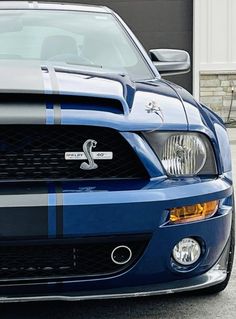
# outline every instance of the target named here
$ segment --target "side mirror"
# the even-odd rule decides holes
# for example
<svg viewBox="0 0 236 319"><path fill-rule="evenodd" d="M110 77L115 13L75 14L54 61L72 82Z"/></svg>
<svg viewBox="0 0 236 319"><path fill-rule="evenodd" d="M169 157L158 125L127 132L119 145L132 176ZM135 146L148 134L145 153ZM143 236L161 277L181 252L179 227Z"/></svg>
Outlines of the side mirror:
<svg viewBox="0 0 236 319"><path fill-rule="evenodd" d="M191 63L190 56L188 52L182 50L164 49L154 49L149 51L152 60L159 73L163 75L174 75L187 73L189 72L191 67Z"/></svg>

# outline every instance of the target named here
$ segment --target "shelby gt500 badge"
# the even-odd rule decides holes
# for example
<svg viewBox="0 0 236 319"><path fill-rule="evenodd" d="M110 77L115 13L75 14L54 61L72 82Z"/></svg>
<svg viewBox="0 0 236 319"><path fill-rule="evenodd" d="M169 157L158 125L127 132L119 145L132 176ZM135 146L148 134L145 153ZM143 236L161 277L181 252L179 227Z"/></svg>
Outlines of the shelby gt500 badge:
<svg viewBox="0 0 236 319"><path fill-rule="evenodd" d="M97 144L97 141L90 139L83 144L83 152L66 152L65 155L65 160L88 160L88 162L83 162L80 167L83 170L90 170L97 169L98 167L94 160L112 160L113 158L113 152L92 152L92 148L96 148Z"/></svg>

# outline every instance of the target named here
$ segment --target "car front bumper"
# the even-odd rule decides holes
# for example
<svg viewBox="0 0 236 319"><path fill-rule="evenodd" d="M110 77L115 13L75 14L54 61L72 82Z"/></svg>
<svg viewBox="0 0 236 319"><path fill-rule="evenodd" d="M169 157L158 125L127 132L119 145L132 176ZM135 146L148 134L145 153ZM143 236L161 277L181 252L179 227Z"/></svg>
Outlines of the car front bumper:
<svg viewBox="0 0 236 319"><path fill-rule="evenodd" d="M232 196L232 185L224 176L214 180L157 180L146 183L133 182L127 183L125 191L123 182L111 182L101 184L96 182L76 183L64 183L59 189L54 185L28 186L23 186L12 193L6 189L1 194L1 222L2 245L11 241L24 239L28 242L34 241L41 236L46 240L81 238L151 233L151 239L144 253L133 266L119 274L89 278L85 278L41 281L12 283L8 282L0 282L0 302L47 300L76 300L114 298L154 295L195 290L211 286L224 281L227 275L227 258L228 246L232 224L233 201ZM168 208L210 201L220 199L220 207L216 215L210 219L186 224L172 225L168 224ZM202 243L203 253L198 263L192 268L177 270L173 266L171 255L173 247L184 237L195 237ZM21 220L16 220L19 213Z"/></svg>
<svg viewBox="0 0 236 319"><path fill-rule="evenodd" d="M94 292L90 292L86 294L76 293L72 294L68 293L54 294L38 295L6 296L8 297L2 296L0 298L0 303L22 302L45 301L78 301L91 300L114 299L124 298L143 297L153 296L177 293L194 291L212 286L220 283L225 280L227 275L227 271L219 269L217 265L210 270L204 274L200 275L196 277L185 280L181 280L174 282L169 283L152 285L144 286L140 286L129 288L123 288L108 290L101 290Z"/></svg>

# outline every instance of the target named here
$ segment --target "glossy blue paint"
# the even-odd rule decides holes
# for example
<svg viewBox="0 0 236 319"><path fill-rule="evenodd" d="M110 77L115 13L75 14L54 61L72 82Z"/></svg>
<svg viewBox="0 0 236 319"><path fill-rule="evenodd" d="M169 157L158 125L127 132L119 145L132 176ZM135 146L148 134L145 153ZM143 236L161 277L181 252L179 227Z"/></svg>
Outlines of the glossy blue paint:
<svg viewBox="0 0 236 319"><path fill-rule="evenodd" d="M89 112L80 108L76 109L75 104L71 110L68 106L62 105L62 124L69 125L87 125L111 127L120 131L129 131L152 130L158 129L161 130L187 130L187 122L184 108L178 97L172 89L166 85L157 82L155 83L137 84L133 90L133 104L131 109L123 115L111 113L93 109ZM119 83L112 80L102 93L100 89L101 85L101 78L93 78L92 84L88 82L92 80L81 78L78 82L78 77L70 74L70 77L61 73L58 75L59 81L59 87L61 94L94 97L104 97L120 101L124 105L128 105L123 94L122 86L119 87ZM148 113L146 109L147 104L152 100L156 100L161 110L163 119L155 113ZM109 94L105 91L109 89ZM168 107L171 103L172 107ZM85 90L93 92L86 92Z"/></svg>
<svg viewBox="0 0 236 319"><path fill-rule="evenodd" d="M62 282L50 281L44 284L40 281L30 285L10 286L0 286L0 296L29 294L85 295L90 291L121 289L128 287L142 286L144 292L147 285L169 282L175 285L175 281L181 279L186 280L204 273L211 269L217 262L229 241L234 207L230 148L225 127L216 115L198 102L185 90L161 79L145 51L133 34L117 15L108 9L92 7L62 5L64 10L84 10L102 12L114 15L142 55L153 74L153 79L134 84L125 76L109 73L105 71L87 72L75 67L75 72L55 71L57 90L51 85L49 73L43 73L44 88L36 93L45 95L78 96L109 99L112 105L96 108L96 103L86 107L80 103L67 101L61 103L61 116L60 121L62 125L85 125L107 127L118 130L131 146L150 176L145 180L93 180L68 182L63 181L47 184L48 238L59 237L65 239L114 235L151 233L151 239L144 253L133 267L118 275L79 279L66 279ZM142 136L142 131L192 131L204 133L212 144L216 158L219 176L200 178L168 178L159 160L149 145ZM170 208L206 202L219 199L220 205L216 214L209 219L185 224L171 225L168 221ZM184 237L194 237L202 243L203 253L198 263L182 272L177 272L171 256L172 250L176 243ZM27 209L44 206L39 202L46 195L36 191L30 194L22 190L19 205ZM54 104L46 103L45 124L55 124ZM147 112L146 106L154 100L161 110L161 114ZM57 223L57 211L59 207L62 211L62 226L60 230ZM9 205L8 198L4 192L0 197L0 205ZM111 100L116 100L123 107L121 112L116 112ZM19 194L9 192L13 203L19 203ZM50 9L57 10L62 8L60 4L49 4ZM27 93L35 93L30 91L30 83L26 83ZM49 7L45 4L39 4L41 10ZM34 65L35 71L40 66ZM32 238L26 238L30 243Z"/></svg>
<svg viewBox="0 0 236 319"><path fill-rule="evenodd" d="M155 216L153 207L147 205L145 208L145 219L142 218L143 212L139 211L130 213L130 208L127 210L123 210L123 217L111 214L111 211L104 214L102 210L98 209L96 213L97 217L91 218L92 211L88 210L84 210L84 219L80 210L67 212L65 218L71 219L78 223L79 229L83 233L84 228L89 229L85 226L90 226L96 221L98 226L103 222L103 234L107 224L112 228L113 233L115 229L111 226L118 224L122 224L127 227L128 223L135 232L143 230L152 230L152 238L148 247L142 257L135 266L126 272L119 275L100 278L85 279L66 281L62 284L51 283L48 285L41 285L33 284L29 286L22 284L21 289L24 289L19 292L19 287L0 287L0 294L4 295L13 293L21 295L23 290L25 294L45 294L55 293L60 295L67 294L76 294L81 295L85 294L89 291L105 290L141 285L145 292L145 285L168 282L174 282L179 279L187 279L196 276L205 272L212 267L220 256L228 240L230 232L232 215L230 207L225 207L220 210L218 215L211 219L206 221L193 223L186 225L170 226L166 225L158 226L160 222L160 212L156 211ZM193 268L183 273L177 272L171 267L171 252L175 244L185 236L194 236L203 241L206 249L200 263ZM69 225L70 231L75 226L71 224L65 224L65 231ZM133 219L127 218L133 214ZM143 219L144 225L140 224ZM153 216L151 219L149 213ZM113 221L113 225L109 223ZM89 218L86 214L89 213ZM95 229L92 229L93 234Z"/></svg>
<svg viewBox="0 0 236 319"><path fill-rule="evenodd" d="M192 182L187 181L176 181L171 184L168 180L148 183L143 189L118 190L100 190L99 185L95 187L92 182L85 187L85 192L80 190L84 188L82 183L78 183L79 192L71 190L69 184L64 185L63 190L64 230L64 236L93 236L129 233L140 233L152 232L159 227L161 227L167 222L167 211L169 208L198 203L215 199L222 199L228 197L232 194L231 186L223 180L219 179L214 181L206 181L192 180Z"/></svg>

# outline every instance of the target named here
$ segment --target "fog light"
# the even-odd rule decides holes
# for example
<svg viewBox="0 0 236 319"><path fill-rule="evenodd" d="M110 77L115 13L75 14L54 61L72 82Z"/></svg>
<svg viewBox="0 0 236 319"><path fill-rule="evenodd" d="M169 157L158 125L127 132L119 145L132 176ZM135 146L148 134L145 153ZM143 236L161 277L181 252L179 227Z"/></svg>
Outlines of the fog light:
<svg viewBox="0 0 236 319"><path fill-rule="evenodd" d="M201 254L201 248L199 244L195 239L191 238L184 238L174 247L173 252L173 257L176 262L182 265L187 266L194 264L199 258Z"/></svg>
<svg viewBox="0 0 236 319"><path fill-rule="evenodd" d="M212 201L210 202L202 203L189 206L186 206L174 208L170 210L170 221L173 223L182 223L200 220L208 218L214 215L218 209L219 201Z"/></svg>

